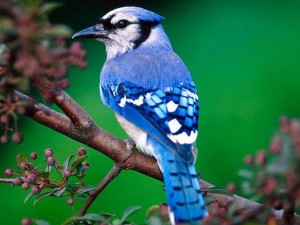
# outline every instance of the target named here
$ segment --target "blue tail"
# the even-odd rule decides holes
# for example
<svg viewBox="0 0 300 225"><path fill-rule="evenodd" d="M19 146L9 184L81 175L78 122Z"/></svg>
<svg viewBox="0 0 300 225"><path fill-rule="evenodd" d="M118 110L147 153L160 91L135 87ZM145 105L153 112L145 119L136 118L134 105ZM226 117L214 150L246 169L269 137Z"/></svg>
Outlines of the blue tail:
<svg viewBox="0 0 300 225"><path fill-rule="evenodd" d="M185 162L173 152L167 149L156 149L157 156L158 162L163 174L168 203L171 211L170 219L175 221L176 225L178 223L199 224L201 219L207 214L203 197L201 193L200 188L199 181L195 169L194 163L187 163Z"/></svg>

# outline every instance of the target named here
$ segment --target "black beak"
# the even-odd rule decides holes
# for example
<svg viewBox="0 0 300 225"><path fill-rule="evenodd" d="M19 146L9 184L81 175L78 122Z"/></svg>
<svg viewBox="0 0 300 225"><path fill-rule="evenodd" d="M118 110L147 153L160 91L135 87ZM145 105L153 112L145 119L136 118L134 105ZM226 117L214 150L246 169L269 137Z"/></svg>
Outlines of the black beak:
<svg viewBox="0 0 300 225"><path fill-rule="evenodd" d="M99 38L97 39L107 38L108 32L105 30L104 30L102 25L96 24L98 25L96 25L92 27L87 28L75 33L72 38L72 39L77 38Z"/></svg>

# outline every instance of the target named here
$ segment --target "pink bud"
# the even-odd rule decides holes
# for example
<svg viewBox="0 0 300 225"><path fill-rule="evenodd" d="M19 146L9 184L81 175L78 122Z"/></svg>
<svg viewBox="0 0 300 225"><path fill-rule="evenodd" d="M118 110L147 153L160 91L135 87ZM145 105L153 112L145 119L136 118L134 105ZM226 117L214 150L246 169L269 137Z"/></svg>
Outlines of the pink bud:
<svg viewBox="0 0 300 225"><path fill-rule="evenodd" d="M21 143L23 139L22 135L17 131L14 133L13 132L12 138L13 142L15 142L17 144Z"/></svg>
<svg viewBox="0 0 300 225"><path fill-rule="evenodd" d="M254 160L253 156L249 155L246 155L244 158L244 164L247 165L252 165L254 162Z"/></svg>
<svg viewBox="0 0 300 225"><path fill-rule="evenodd" d="M74 203L72 198L68 198L70 199L67 199L67 204L70 206L74 205L72 204Z"/></svg>
<svg viewBox="0 0 300 225"><path fill-rule="evenodd" d="M36 195L40 193L41 191L40 187L36 185L34 186L33 186L32 190L32 194Z"/></svg>
<svg viewBox="0 0 300 225"><path fill-rule="evenodd" d="M31 225L32 224L30 219L28 218L23 218L21 222L22 225Z"/></svg>
<svg viewBox="0 0 300 225"><path fill-rule="evenodd" d="M256 156L255 160L256 164L261 166L265 165L266 161L266 154L264 150L259 150L256 155Z"/></svg>
<svg viewBox="0 0 300 225"><path fill-rule="evenodd" d="M53 166L55 165L55 158L51 156L47 158L47 161L48 165Z"/></svg>
<svg viewBox="0 0 300 225"><path fill-rule="evenodd" d="M18 185L18 186L22 184L23 182L23 180L19 177L18 177L14 179L13 184Z"/></svg>
<svg viewBox="0 0 300 225"><path fill-rule="evenodd" d="M233 193L236 192L236 184L232 183L230 183L227 185L227 189L228 191Z"/></svg>
<svg viewBox="0 0 300 225"><path fill-rule="evenodd" d="M82 147L80 148L79 148L77 152L79 156L86 155L86 149Z"/></svg>
<svg viewBox="0 0 300 225"><path fill-rule="evenodd" d="M37 153L36 152L32 152L30 155L30 157L32 160L36 160L37 158Z"/></svg>
<svg viewBox="0 0 300 225"><path fill-rule="evenodd" d="M9 177L11 177L13 175L14 171L11 169L9 168L5 170L5 175Z"/></svg>
<svg viewBox="0 0 300 225"><path fill-rule="evenodd" d="M289 131L289 121L287 116L281 116L280 119L281 131L284 133L288 133Z"/></svg>
<svg viewBox="0 0 300 225"><path fill-rule="evenodd" d="M1 136L1 143L3 144L7 144L8 142L8 136L4 134L4 135Z"/></svg>
<svg viewBox="0 0 300 225"><path fill-rule="evenodd" d="M275 136L271 141L271 143L269 147L269 149L270 153L275 154L279 154L281 152L282 142L280 137L279 136Z"/></svg>
<svg viewBox="0 0 300 225"><path fill-rule="evenodd" d="M45 149L45 153L44 151L45 155L45 158L49 158L49 157L53 156L53 150L49 148Z"/></svg>

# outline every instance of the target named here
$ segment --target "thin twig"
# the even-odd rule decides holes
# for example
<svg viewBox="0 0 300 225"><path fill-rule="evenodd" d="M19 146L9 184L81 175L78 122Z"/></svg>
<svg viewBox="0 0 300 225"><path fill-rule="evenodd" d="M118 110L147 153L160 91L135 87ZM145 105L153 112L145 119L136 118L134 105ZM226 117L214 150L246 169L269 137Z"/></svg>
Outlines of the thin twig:
<svg viewBox="0 0 300 225"><path fill-rule="evenodd" d="M0 178L0 183L12 183L13 184L15 179L11 178Z"/></svg>
<svg viewBox="0 0 300 225"><path fill-rule="evenodd" d="M122 170L122 167L121 167L116 164L115 164L105 177L97 186L96 190L92 192L90 197L82 208L78 214L78 216L83 216L94 201L97 197L112 180L119 175Z"/></svg>

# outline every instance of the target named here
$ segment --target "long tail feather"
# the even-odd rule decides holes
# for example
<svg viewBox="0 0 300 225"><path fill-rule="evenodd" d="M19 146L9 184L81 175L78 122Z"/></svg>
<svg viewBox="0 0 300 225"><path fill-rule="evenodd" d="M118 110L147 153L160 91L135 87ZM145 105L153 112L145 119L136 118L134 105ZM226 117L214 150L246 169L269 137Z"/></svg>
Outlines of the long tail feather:
<svg viewBox="0 0 300 225"><path fill-rule="evenodd" d="M178 223L199 224L201 219L207 214L203 197L200 190L200 187L194 164L192 163L185 163L182 159L172 152L166 149L160 149L159 151L155 151L158 153L158 162L163 174L165 186L167 194L168 203L171 212L171 216L174 220L176 224Z"/></svg>

